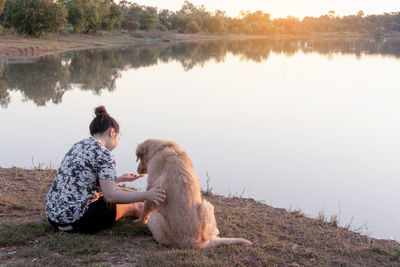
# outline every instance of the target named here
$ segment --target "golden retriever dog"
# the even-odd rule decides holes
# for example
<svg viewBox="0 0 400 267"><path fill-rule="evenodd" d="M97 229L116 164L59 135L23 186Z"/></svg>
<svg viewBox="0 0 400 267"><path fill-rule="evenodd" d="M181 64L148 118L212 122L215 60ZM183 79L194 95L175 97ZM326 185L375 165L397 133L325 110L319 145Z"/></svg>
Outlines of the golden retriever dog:
<svg viewBox="0 0 400 267"><path fill-rule="evenodd" d="M149 139L138 145L136 152L137 160L140 161L137 171L140 174L148 174L147 190L155 186L161 185L166 192L167 197L165 201L157 206L149 201L145 201L143 213L137 222L147 224L155 239L159 244L176 246L182 248L203 248L214 247L225 244L241 244L252 245L250 241L240 238L222 238L218 237L219 232L216 225L216 220L214 214L214 206L202 197L200 190L199 180L194 171L192 162L184 150L181 149L178 145L171 141L155 139Z"/></svg>

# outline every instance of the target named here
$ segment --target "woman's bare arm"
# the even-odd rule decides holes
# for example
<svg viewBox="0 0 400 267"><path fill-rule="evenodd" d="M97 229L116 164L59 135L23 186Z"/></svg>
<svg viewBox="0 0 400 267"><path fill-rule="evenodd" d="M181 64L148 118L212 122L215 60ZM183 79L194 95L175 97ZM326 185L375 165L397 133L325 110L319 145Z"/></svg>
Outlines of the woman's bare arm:
<svg viewBox="0 0 400 267"><path fill-rule="evenodd" d="M125 204L137 202L142 202L146 200L153 202L158 205L163 202L166 196L164 190L159 186L152 188L145 192L140 192L136 191L136 192L125 191L118 188L116 182L111 180L99 179L101 189L103 193L104 198L108 203Z"/></svg>

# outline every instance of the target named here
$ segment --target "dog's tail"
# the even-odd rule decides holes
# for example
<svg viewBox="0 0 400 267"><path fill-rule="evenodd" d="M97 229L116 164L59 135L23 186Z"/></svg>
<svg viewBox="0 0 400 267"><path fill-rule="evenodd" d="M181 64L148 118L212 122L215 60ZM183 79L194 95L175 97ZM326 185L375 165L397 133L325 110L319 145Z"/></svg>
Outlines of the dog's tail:
<svg viewBox="0 0 400 267"><path fill-rule="evenodd" d="M199 247L202 248L208 248L217 247L223 245L241 244L248 245L252 245L253 243L248 240L241 238L222 238L218 237L218 238L210 240L204 243Z"/></svg>
<svg viewBox="0 0 400 267"><path fill-rule="evenodd" d="M202 205L200 206L201 210L202 222L206 222L203 230L204 235L202 239L207 241L201 244L197 243L196 247L205 248L209 248L224 245L239 244L252 245L252 242L242 238L224 238L218 237L219 232L216 225L216 221L214 213L214 207L211 203L204 199Z"/></svg>

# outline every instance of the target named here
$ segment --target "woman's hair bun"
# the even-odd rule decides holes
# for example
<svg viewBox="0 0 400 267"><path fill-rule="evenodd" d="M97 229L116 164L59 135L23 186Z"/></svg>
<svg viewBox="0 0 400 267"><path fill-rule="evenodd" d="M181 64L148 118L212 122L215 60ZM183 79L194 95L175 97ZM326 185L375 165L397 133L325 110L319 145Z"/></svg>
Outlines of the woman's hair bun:
<svg viewBox="0 0 400 267"><path fill-rule="evenodd" d="M94 111L96 116L92 121L89 127L90 133L93 137L93 135L99 133L103 133L110 128L114 128L116 133L119 133L119 125L117 121L108 114L105 107L103 106L99 106L94 109Z"/></svg>
<svg viewBox="0 0 400 267"><path fill-rule="evenodd" d="M103 106L99 106L95 108L95 113L96 117L101 116L109 116L109 114L107 112L105 107Z"/></svg>

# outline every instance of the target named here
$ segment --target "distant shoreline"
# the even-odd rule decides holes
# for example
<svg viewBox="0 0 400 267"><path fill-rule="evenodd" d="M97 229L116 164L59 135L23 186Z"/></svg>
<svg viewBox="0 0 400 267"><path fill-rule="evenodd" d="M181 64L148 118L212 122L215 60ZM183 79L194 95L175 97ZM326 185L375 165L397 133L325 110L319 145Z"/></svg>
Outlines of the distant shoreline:
<svg viewBox="0 0 400 267"><path fill-rule="evenodd" d="M185 42L215 41L220 40L239 40L262 39L297 39L354 38L371 38L375 37L367 34L346 33L344 34L335 33L303 35L273 35L269 36L251 35L235 35L231 34L225 35L197 34L182 34L170 32L154 31L141 31L132 33L107 33L109 32L94 34L48 34L40 38L26 37L17 35L5 34L0 35L0 59L16 58L23 57L36 58L41 56L60 53L70 51L99 48L122 47L145 45L161 45ZM391 35L385 35L385 37L400 37L400 33Z"/></svg>

